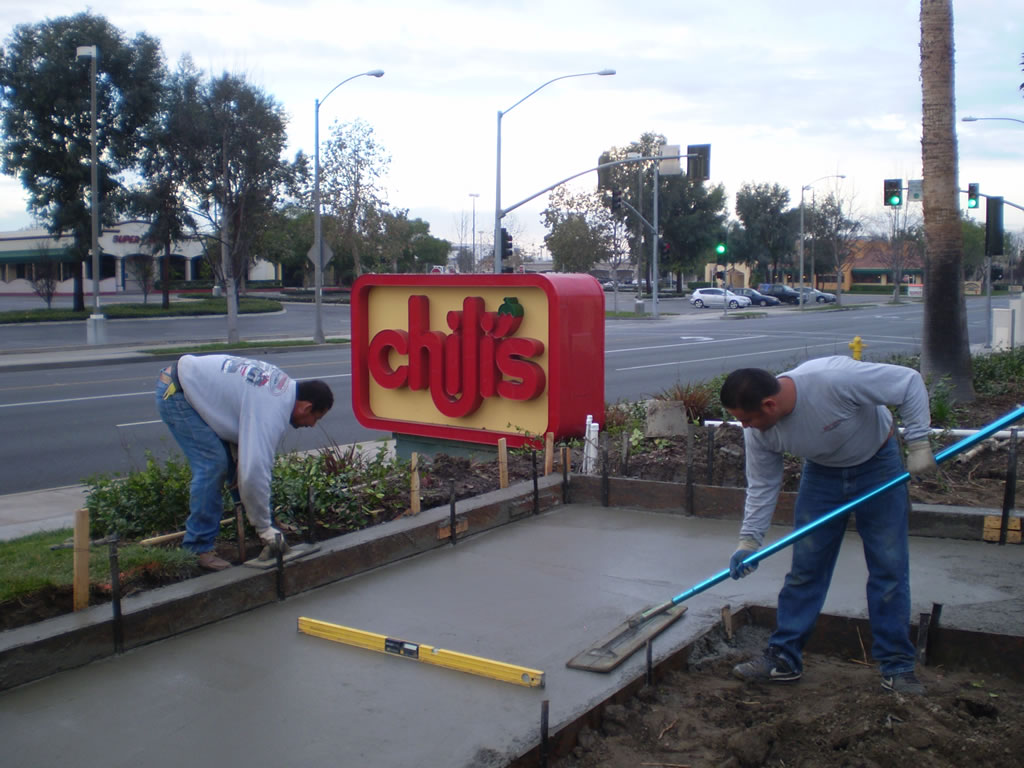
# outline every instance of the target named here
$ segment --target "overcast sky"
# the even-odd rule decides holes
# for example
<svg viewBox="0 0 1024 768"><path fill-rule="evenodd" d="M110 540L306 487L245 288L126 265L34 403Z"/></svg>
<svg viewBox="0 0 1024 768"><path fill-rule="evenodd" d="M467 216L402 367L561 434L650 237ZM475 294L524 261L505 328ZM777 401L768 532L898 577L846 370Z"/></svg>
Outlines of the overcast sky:
<svg viewBox="0 0 1024 768"><path fill-rule="evenodd" d="M921 178L921 93L919 77L919 0L745 0L698 2L683 0L283 0L98 0L91 7L130 36L142 30L160 39L169 67L187 52L207 73L239 72L282 103L288 115L288 155L314 149L314 103L345 78L374 68L386 71L383 78L359 77L338 88L320 108L321 140L335 121L366 120L392 159L386 190L391 205L430 222L432 234L458 241L458 218L471 215L475 192L478 240L490 242L493 230L497 115L552 77L612 67L615 77L573 77L547 86L502 118L502 202L507 206L594 164L604 149L627 145L648 131L664 134L670 144L711 143L711 183L724 183L732 208L736 191L746 182L782 184L797 206L801 187L830 174L845 174L841 189L868 218L882 215L882 180ZM960 187L978 181L982 191L1024 205L1024 124L1006 121L960 122L962 115L1024 119L1021 61L1024 50L1024 0L955 0L954 5ZM16 25L81 12L83 5L55 0L2 0L0 26L5 42ZM0 231L31 225L20 183L5 175L0 178ZM542 198L514 213L522 244L542 242ZM1008 206L1005 218L1009 229L1024 229L1024 214ZM826 179L813 184L816 194L825 194L837 181ZM593 173L576 184L596 185Z"/></svg>

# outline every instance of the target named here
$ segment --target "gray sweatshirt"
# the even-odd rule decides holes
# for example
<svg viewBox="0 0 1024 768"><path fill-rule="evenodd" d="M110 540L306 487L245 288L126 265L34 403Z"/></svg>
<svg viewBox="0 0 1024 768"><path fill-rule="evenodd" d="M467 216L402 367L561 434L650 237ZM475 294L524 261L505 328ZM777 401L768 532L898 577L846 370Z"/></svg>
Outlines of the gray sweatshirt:
<svg viewBox="0 0 1024 768"><path fill-rule="evenodd" d="M239 492L250 522L259 531L271 525L270 502L271 477L276 451L288 427L296 400L296 384L287 374L269 363L225 355L185 356L179 358L177 371L186 399L201 417L222 440L238 445L238 474Z"/></svg>
<svg viewBox="0 0 1024 768"><path fill-rule="evenodd" d="M925 438L930 430L930 414L927 391L919 373L904 366L862 362L839 356L811 360L778 376L792 379L796 389L796 403L793 411L765 432L752 428L744 429L747 487L744 515L740 535L753 537L760 544L771 521L783 480L783 453L790 453L825 466L848 467L863 463L875 455L883 444L892 426L892 414L886 406L896 407L904 425L904 436L907 442Z"/></svg>

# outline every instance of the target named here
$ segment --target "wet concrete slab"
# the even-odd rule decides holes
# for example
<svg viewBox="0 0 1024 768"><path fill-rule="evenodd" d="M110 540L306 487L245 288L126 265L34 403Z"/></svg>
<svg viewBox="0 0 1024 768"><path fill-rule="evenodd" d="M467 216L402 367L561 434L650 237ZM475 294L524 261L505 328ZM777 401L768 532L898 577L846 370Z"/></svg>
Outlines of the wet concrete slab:
<svg viewBox="0 0 1024 768"><path fill-rule="evenodd" d="M560 507L459 542L151 645L0 694L0 729L5 765L160 766L201 765L288 766L502 766L537 743L542 700L549 700L551 729L577 717L644 672L642 651L607 676L565 668L565 662L641 608L667 600L723 568L734 547L738 523L637 510L577 504ZM1024 585L1020 547L916 537L911 542L914 615L942 602L944 626L1024 635L1024 613L1018 598ZM298 634L295 624L299 615L546 671L546 689L524 688ZM688 601L688 613L654 642L654 658L662 659L700 636L719 620L722 605L773 604L790 560L785 552L763 562L755 575L738 582L729 580ZM844 544L825 612L864 618L866 572L858 536L851 533Z"/></svg>

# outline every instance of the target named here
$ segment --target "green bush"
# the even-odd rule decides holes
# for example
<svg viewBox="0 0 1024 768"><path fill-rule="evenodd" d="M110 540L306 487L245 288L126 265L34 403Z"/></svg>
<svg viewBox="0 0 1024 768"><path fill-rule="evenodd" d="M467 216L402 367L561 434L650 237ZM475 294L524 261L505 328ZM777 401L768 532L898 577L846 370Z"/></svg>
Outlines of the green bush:
<svg viewBox="0 0 1024 768"><path fill-rule="evenodd" d="M86 479L88 489L86 505L90 513L90 535L96 539L115 533L125 539L136 539L183 530L189 511L189 489L191 474L187 461L171 458L161 465L151 454L147 453L145 469L126 474L99 474ZM231 498L225 494L225 507Z"/></svg>

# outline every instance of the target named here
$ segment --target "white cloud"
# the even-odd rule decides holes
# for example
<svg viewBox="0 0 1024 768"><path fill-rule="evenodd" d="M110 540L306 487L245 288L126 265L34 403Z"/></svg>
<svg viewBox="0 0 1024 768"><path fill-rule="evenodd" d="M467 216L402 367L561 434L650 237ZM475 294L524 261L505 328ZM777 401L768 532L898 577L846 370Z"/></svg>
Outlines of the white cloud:
<svg viewBox="0 0 1024 768"><path fill-rule="evenodd" d="M345 77L378 67L387 71L383 79L359 78L336 90L320 109L322 138L333 120L366 119L391 155L390 202L430 221L435 234L455 238L454 219L471 210L470 192L477 192L477 230L493 230L496 114L554 76L612 67L617 76L576 78L553 83L503 119L503 203L508 204L594 163L603 149L627 144L648 130L664 134L671 143L712 143L712 177L732 194L746 181L779 182L797 202L801 185L826 174L845 173L866 215L880 212L882 178L920 176L919 0L823 3L812 0L741 0L731 3L699 3L674 0L521 0L510 2L455 0L342 0L129 2L107 0L97 10L130 35L143 30L161 39L170 66L187 51L203 69L240 71L278 99L290 115L288 152L313 151L313 103ZM1020 91L1023 24L998 0L958 0L954 3L959 113L1024 118ZM984 191L1024 203L1019 170L1024 150L1024 126L1012 123L958 123L961 186L977 180ZM77 3L42 0L32 3L7 1L0 10L1 28L82 11ZM19 186L8 177L0 180L0 229L29 223ZM540 242L542 199L516 212L528 239ZM1007 226L1024 228L1024 217L1008 207Z"/></svg>

